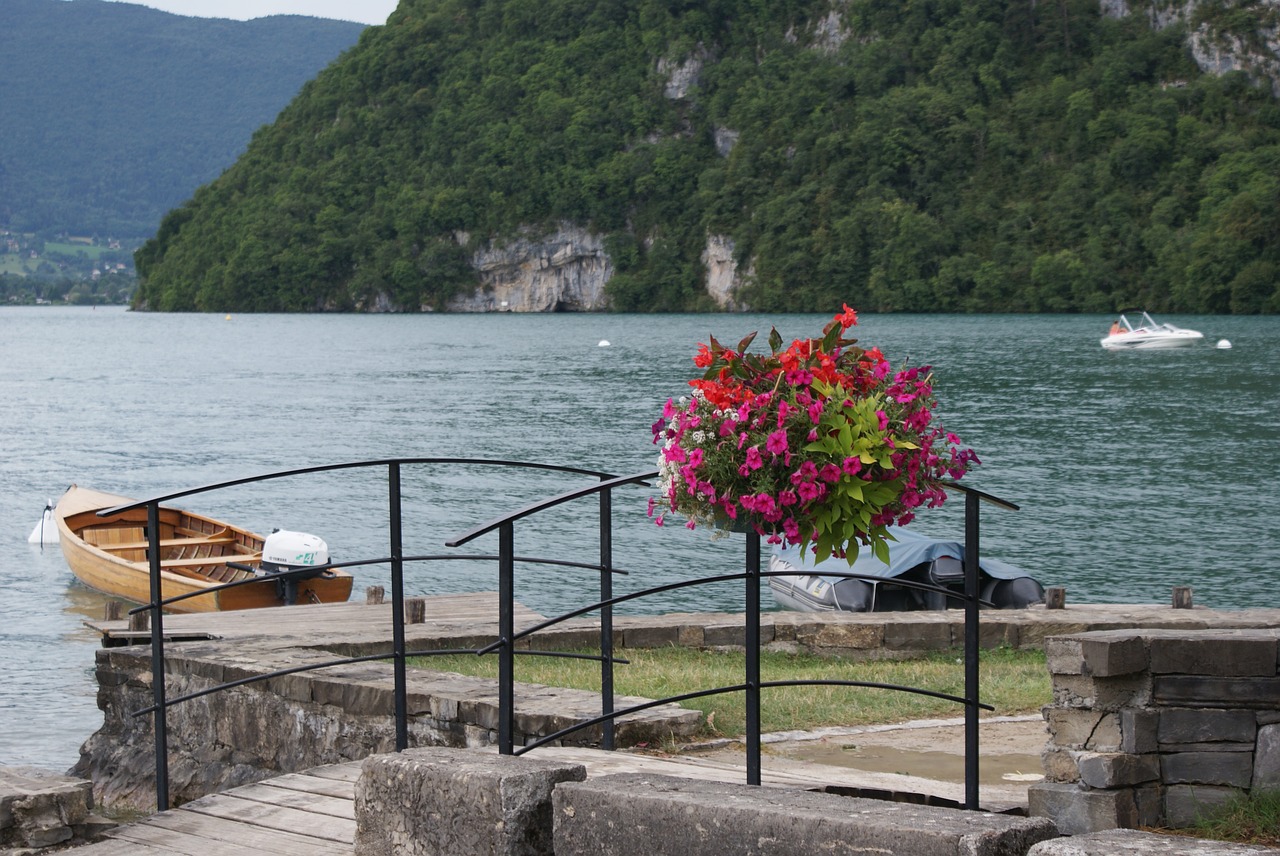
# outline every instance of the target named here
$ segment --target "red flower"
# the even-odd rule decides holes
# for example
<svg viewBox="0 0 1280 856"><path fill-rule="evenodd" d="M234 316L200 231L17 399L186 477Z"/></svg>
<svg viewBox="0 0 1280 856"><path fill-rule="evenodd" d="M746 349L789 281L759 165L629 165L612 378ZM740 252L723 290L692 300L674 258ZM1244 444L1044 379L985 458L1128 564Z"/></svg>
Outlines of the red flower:
<svg viewBox="0 0 1280 856"><path fill-rule="evenodd" d="M847 303L843 305L843 311L835 316L835 320L839 322L843 331L858 324L856 309L849 307Z"/></svg>

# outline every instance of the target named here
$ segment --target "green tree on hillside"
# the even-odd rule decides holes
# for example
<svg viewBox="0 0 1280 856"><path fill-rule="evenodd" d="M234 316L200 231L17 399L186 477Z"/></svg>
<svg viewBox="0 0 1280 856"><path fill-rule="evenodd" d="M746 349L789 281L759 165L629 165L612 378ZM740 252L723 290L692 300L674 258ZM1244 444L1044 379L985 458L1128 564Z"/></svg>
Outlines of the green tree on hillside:
<svg viewBox="0 0 1280 856"><path fill-rule="evenodd" d="M732 237L741 269L753 271L739 298L760 310L825 310L842 302L882 311L1102 311L1137 302L1159 311L1280 312L1275 212L1280 113L1268 89L1238 74L1202 76L1187 52L1183 28L1152 31L1141 13L1119 20L1102 17L1094 0L931 0L927 2L671 0L412 0L304 90L232 168L167 217L155 239L140 251L138 305L159 309L350 310L388 304L410 311L440 307L478 284L468 258L482 247L569 221L603 235L617 272L607 289L614 309L627 311L709 309L700 256L710 234ZM675 68L698 69L685 95L667 92Z"/></svg>

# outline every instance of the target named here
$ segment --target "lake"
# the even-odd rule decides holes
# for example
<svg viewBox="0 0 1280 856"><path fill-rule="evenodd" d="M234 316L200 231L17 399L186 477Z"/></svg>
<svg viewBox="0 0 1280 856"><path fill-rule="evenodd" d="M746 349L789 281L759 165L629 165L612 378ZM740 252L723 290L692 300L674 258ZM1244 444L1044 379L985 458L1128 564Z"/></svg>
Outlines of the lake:
<svg viewBox="0 0 1280 856"><path fill-rule="evenodd" d="M5 446L0 473L0 763L67 769L100 721L93 678L94 637L80 621L101 616L106 599L75 583L58 549L25 543L45 504L73 483L139 498L260 473L326 463L397 457L474 457L572 465L622 474L651 469L657 460L649 429L667 398L684 394L696 345L711 334L727 344L775 324L785 339L817 334L828 315L172 315L133 313L117 308L0 307L0 415ZM1278 605L1271 580L1280 565L1276 364L1280 358L1280 326L1273 317L1163 317L1235 347L1111 354L1098 345L1111 319L1100 316L865 316L856 330L863 344L880 346L893 361L933 364L942 420L978 452L983 462L965 482L1022 506L1020 511L983 510L983 552L1023 567L1047 585L1064 585L1070 602L1168 602L1173 585L1191 585L1197 604L1226 608ZM364 470L272 482L193 498L188 506L265 532L277 527L317 533L338 561L386 555L386 471ZM425 466L405 471L406 553L441 552L445 540L484 520L581 483L569 477ZM615 561L632 573L615 584L620 591L741 567L741 537L713 542L706 532L655 526L644 516L649 491L638 486L615 495ZM570 556L593 549L594 507L567 506L517 534L521 555ZM593 580L578 572L520 567L517 599L544 613L580 603ZM486 563L411 565L406 588L412 594L495 589L496 571ZM629 611L740 610L739 586L630 605ZM960 538L963 501L921 514L913 530ZM386 583L384 570L360 571L355 588Z"/></svg>

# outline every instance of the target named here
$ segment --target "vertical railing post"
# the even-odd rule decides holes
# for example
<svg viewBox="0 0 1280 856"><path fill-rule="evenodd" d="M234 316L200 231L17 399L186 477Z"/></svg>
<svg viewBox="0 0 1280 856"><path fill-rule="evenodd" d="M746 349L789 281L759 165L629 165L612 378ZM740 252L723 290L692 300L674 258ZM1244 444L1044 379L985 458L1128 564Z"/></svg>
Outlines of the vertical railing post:
<svg viewBox="0 0 1280 856"><path fill-rule="evenodd" d="M970 491L965 493L965 640L964 644L965 670L965 809L975 810L979 807L979 630L979 494Z"/></svg>
<svg viewBox="0 0 1280 856"><path fill-rule="evenodd" d="M499 723L498 746L500 754L514 755L513 721L514 690L514 524L509 520L499 525Z"/></svg>
<svg viewBox="0 0 1280 856"><path fill-rule="evenodd" d="M606 489L599 492L599 514L600 522L599 539L600 561L600 601L605 603L600 612L601 683L601 716L609 716L614 710L613 605L606 603L613 598L613 580L611 491ZM614 719L605 719L602 729L602 749L615 750L615 734Z"/></svg>
<svg viewBox="0 0 1280 856"><path fill-rule="evenodd" d="M159 503L154 501L147 504L147 531L150 585L151 666L153 690L156 786L157 811L166 811L169 807L169 785L167 747L167 718L162 607L161 560L159 517Z"/></svg>
<svg viewBox="0 0 1280 856"><path fill-rule="evenodd" d="M753 529L747 532L745 566L745 651L746 753L747 785L761 785L760 661L760 557L761 541L760 534Z"/></svg>
<svg viewBox="0 0 1280 856"><path fill-rule="evenodd" d="M388 465L389 512L389 529L391 569L393 649L394 708L396 736L396 751L404 751L408 746L406 702L407 687L405 653L404 602L401 487L399 463L393 462Z"/></svg>

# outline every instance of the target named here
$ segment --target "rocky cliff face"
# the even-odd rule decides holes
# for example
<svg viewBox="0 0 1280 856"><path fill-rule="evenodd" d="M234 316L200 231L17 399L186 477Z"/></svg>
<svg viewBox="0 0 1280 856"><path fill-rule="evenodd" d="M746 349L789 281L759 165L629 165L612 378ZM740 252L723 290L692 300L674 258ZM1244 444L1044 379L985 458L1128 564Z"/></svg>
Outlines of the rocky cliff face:
<svg viewBox="0 0 1280 856"><path fill-rule="evenodd" d="M556 232L540 238L526 237L476 252L471 262L480 275L482 285L475 293L454 299L447 305L448 311L465 312L511 311L516 312L601 311L608 309L603 287L613 273L613 263L604 249L602 237L568 223L560 225Z"/></svg>
<svg viewBox="0 0 1280 856"><path fill-rule="evenodd" d="M554 233L541 238L527 237L477 252L472 259L483 283L477 291L449 302L447 310L469 312L508 311L518 312L603 311L609 309L604 287L613 273L613 264L603 246L603 238L573 224L562 222ZM1189 26L1188 46L1201 69L1213 75L1241 70L1280 98L1280 0L1258 0L1255 4L1260 28L1252 34L1225 33L1214 28L1212 10L1224 0L1098 0L1102 15L1113 17L1144 15L1153 27L1161 29L1180 24ZM736 296L752 268L739 272L732 238L709 235L702 257L707 291L723 311L745 311L750 308ZM656 70L664 80L664 95L674 102L696 101L699 80L711 53L701 45L684 57L660 59ZM837 8L803 32L788 32L788 38L810 44L816 50L831 54L853 35ZM717 152L727 158L738 139L737 130L719 127L714 129Z"/></svg>
<svg viewBox="0 0 1280 856"><path fill-rule="evenodd" d="M1212 10L1228 5L1219 0L1183 0L1179 2L1159 0L1100 0L1102 15L1118 18L1136 14L1144 15L1155 29L1163 29L1180 23L1188 26L1188 46L1197 64L1205 73L1219 75L1234 71L1244 71L1255 83L1268 86L1275 97L1280 97L1280 4L1275 0L1261 0L1253 5L1260 27L1252 33L1232 33L1221 31L1213 25Z"/></svg>
<svg viewBox="0 0 1280 856"><path fill-rule="evenodd" d="M742 283L734 253L735 245L730 237L713 235L708 237L707 244L701 257L706 273L707 291L723 311L747 311L749 307L737 299L736 294ZM752 273L748 270L747 277Z"/></svg>

